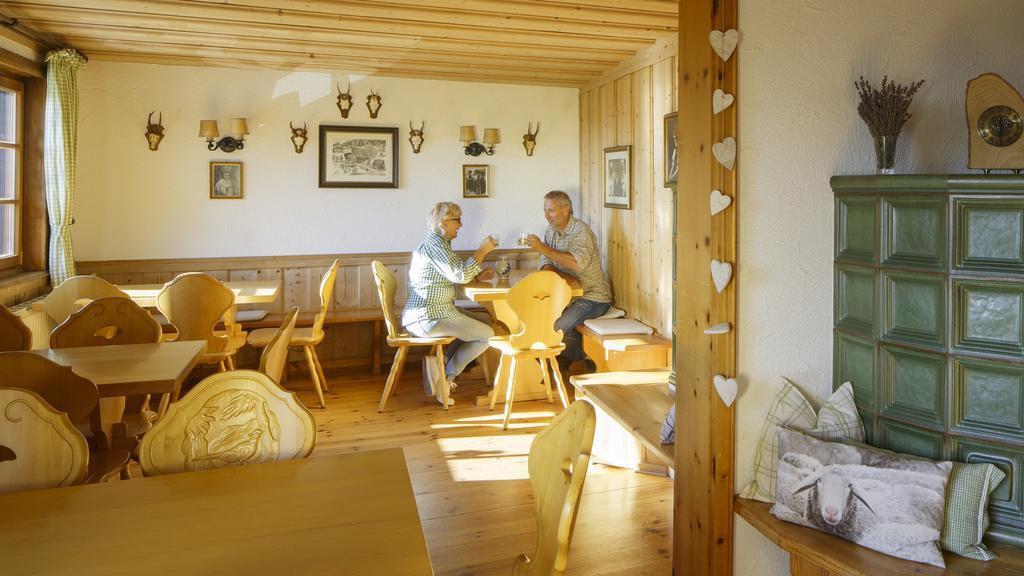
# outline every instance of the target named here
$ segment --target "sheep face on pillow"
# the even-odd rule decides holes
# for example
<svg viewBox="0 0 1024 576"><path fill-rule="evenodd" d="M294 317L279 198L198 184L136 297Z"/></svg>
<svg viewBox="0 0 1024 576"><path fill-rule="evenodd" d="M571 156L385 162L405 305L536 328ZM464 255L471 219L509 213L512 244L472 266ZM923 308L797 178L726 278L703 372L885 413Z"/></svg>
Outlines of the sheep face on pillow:
<svg viewBox="0 0 1024 576"><path fill-rule="evenodd" d="M951 468L950 462L936 463L839 443L824 442L798 432L783 429L778 431L779 453L776 499L772 514L781 519L824 531L866 547L897 557L944 567L938 543L943 523L945 488Z"/></svg>

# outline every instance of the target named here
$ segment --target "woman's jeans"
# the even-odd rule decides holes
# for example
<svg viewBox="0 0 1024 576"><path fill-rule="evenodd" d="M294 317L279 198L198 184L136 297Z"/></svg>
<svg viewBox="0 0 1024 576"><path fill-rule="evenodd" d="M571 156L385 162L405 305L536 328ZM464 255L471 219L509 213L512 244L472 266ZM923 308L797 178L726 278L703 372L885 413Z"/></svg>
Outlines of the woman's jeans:
<svg viewBox="0 0 1024 576"><path fill-rule="evenodd" d="M448 381L461 374L470 362L482 354L488 347L488 339L494 336L490 316L485 312L471 312L460 310L458 316L433 320L424 320L410 324L405 328L412 334L419 337L454 336L457 340L445 346L445 355L446 363L445 374Z"/></svg>
<svg viewBox="0 0 1024 576"><path fill-rule="evenodd" d="M606 313L612 304L597 302L576 297L566 308L554 324L554 329L563 331L563 342L567 348L558 356L568 363L584 359L584 353L582 347L582 335L575 330L576 326L582 323L587 319L596 318Z"/></svg>

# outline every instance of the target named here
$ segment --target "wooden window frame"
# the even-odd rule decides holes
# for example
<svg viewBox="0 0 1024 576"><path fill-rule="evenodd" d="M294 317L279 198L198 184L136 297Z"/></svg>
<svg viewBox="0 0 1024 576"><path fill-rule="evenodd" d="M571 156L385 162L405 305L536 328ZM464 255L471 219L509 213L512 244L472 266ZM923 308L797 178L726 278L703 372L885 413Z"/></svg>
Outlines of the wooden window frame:
<svg viewBox="0 0 1024 576"><path fill-rule="evenodd" d="M14 205L14 225L12 241L13 245L13 255L0 257L0 275L21 268L23 259L22 244L22 238L25 228L23 204L23 183L25 160L24 126L25 122L25 87L23 82L17 79L0 73L0 89L16 93L16 128L13 143L0 141L0 149L14 150L16 159L15 165L14 194L12 199L0 199L0 206L9 205Z"/></svg>

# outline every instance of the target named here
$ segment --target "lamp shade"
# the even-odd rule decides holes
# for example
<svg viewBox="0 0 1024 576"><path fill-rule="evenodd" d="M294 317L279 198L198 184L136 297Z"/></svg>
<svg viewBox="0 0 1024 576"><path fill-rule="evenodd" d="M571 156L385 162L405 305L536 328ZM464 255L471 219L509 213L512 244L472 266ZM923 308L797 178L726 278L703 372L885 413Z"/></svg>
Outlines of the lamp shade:
<svg viewBox="0 0 1024 576"><path fill-rule="evenodd" d="M475 126L469 125L471 126L462 126L460 129L460 139L463 143L467 144L477 140L477 135Z"/></svg>
<svg viewBox="0 0 1024 576"><path fill-rule="evenodd" d="M239 139L243 136L249 134L246 118L232 118L230 122L230 134L237 139Z"/></svg>
<svg viewBox="0 0 1024 576"><path fill-rule="evenodd" d="M200 125L199 136L211 140L219 137L219 132L216 120L201 120Z"/></svg>
<svg viewBox="0 0 1024 576"><path fill-rule="evenodd" d="M500 131L499 129L491 128L486 128L484 131L483 145L490 147L493 146L501 142Z"/></svg>

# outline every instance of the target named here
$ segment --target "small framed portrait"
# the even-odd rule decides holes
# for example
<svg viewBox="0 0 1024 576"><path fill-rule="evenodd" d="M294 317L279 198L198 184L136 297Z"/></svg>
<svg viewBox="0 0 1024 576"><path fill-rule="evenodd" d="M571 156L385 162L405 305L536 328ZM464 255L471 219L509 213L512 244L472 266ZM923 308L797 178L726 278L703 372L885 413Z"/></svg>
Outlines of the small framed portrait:
<svg viewBox="0 0 1024 576"><path fill-rule="evenodd" d="M604 175L605 207L631 210L632 169L631 146L618 146L604 149Z"/></svg>
<svg viewBox="0 0 1024 576"><path fill-rule="evenodd" d="M331 126L321 125L319 132L319 188L398 188L399 178L398 151L397 142L399 128L359 126Z"/></svg>
<svg viewBox="0 0 1024 576"><path fill-rule="evenodd" d="M226 162L210 161L210 187L209 198L214 199L243 199L243 179L242 162Z"/></svg>
<svg viewBox="0 0 1024 576"><path fill-rule="evenodd" d="M462 170L463 194L463 198L486 198L490 197L489 190L489 165L463 165Z"/></svg>
<svg viewBox="0 0 1024 576"><path fill-rule="evenodd" d="M678 120L678 113L674 112L664 117L664 159L663 163L664 169L664 185L667 187L677 184L678 170L677 136Z"/></svg>

